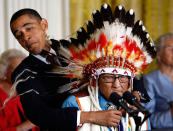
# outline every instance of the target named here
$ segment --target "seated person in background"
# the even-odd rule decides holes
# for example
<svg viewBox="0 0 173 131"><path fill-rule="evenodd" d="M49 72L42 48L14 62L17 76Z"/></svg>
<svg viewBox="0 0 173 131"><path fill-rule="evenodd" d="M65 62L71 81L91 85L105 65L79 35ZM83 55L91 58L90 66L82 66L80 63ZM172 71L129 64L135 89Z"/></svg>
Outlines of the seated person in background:
<svg viewBox="0 0 173 131"><path fill-rule="evenodd" d="M2 54L0 57L0 130L5 131L25 131L31 129L34 131L39 130L39 128L33 128L36 126L26 119L26 118L23 111L19 96L15 98L12 98L7 101L6 101L9 97L12 92L11 88L12 88L11 78L11 74L13 71L21 62L25 57L25 54L20 51L16 49L10 49L6 51L2 53ZM14 96L11 96L11 97L15 97L16 93L17 92L14 92ZM4 103L5 101L7 102L6 104Z"/></svg>
<svg viewBox="0 0 173 131"><path fill-rule="evenodd" d="M173 128L173 94L172 96L173 88L173 34L166 34L161 36L160 36L156 42L157 52L158 70L156 70L150 73L144 77L144 84L149 95L151 99L151 101L147 104L146 108L152 113L151 119L151 123L153 128Z"/></svg>
<svg viewBox="0 0 173 131"><path fill-rule="evenodd" d="M66 40L60 40L61 44L60 51L65 58L65 62L69 62L68 66L64 68L60 67L53 71L68 77L77 78L76 85L72 82L71 92L76 89L77 90L81 90L81 92L75 93L67 98L63 103L63 107L76 107L82 111L91 111L112 110L117 111L113 114L117 117L111 122L116 124L111 127L102 126L95 124L84 124L78 129L81 131L87 131L126 130L124 131L130 130L134 131L138 127L135 119L136 115L132 114L127 108L131 108L136 109L136 107L129 105L126 109L127 113L118 108L122 107L125 109L121 103L120 99L122 99L122 97L127 100L131 98L124 97L128 90L133 92L133 87L132 83L135 75L141 74L143 69L150 63L155 55L155 51L154 47L150 44L149 35L145 31L140 20L134 24L134 14L133 10L125 12L124 7L120 6L116 7L115 11L113 16L109 5L105 4L101 6L101 11L96 11L93 13L94 25L90 20L87 24L87 32L82 26L77 33L77 38L74 42L78 40L78 43L71 44L71 43ZM150 121L146 122L145 119L140 129L143 130L150 130ZM140 118L143 118L145 115L141 114ZM75 38L70 38L72 41L72 43ZM128 22L131 22L130 26ZM133 110L134 112L139 110ZM126 31L126 27L128 28ZM78 86L75 88L73 87Z"/></svg>

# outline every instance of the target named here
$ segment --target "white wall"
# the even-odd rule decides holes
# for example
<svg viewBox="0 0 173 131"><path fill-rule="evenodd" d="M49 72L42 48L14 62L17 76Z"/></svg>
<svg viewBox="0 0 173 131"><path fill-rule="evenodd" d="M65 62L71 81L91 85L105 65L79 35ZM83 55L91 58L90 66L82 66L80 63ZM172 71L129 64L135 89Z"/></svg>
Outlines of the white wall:
<svg viewBox="0 0 173 131"><path fill-rule="evenodd" d="M4 1L0 0L0 54L1 52L5 47L4 40L5 39L4 36L4 16L3 12L4 8L3 9L4 5L3 7L3 2Z"/></svg>
<svg viewBox="0 0 173 131"><path fill-rule="evenodd" d="M21 47L17 41L13 36L10 30L10 28L9 24L12 14L18 10L24 8L32 8L38 11L42 17L47 19L48 21L48 26L49 26L47 34L51 37L49 38L60 39L66 37L68 34L69 36L69 19L68 14L69 14L68 10L69 6L69 0L0 0L0 53L1 53L5 50L11 48L15 48L20 49L26 53L26 51Z"/></svg>

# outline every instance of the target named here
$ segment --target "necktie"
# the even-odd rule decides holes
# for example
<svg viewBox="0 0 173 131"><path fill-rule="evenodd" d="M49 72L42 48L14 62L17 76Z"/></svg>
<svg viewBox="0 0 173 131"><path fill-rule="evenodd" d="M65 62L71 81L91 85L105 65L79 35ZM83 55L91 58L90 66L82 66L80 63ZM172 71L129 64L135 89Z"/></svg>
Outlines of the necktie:
<svg viewBox="0 0 173 131"><path fill-rule="evenodd" d="M54 54L45 50L41 50L43 51L39 54L42 56L47 59L46 60L46 61L51 63L53 65L61 66L61 64L57 56Z"/></svg>
<svg viewBox="0 0 173 131"><path fill-rule="evenodd" d="M48 53L46 59L46 60L52 64L52 65L56 65L60 66L61 65L59 61L57 56L51 53Z"/></svg>

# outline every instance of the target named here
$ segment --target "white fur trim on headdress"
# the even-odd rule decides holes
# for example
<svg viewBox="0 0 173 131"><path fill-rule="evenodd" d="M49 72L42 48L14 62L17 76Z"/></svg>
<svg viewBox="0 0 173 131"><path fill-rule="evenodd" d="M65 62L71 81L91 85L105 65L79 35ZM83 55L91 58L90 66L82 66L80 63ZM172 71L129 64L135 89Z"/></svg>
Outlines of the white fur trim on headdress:
<svg viewBox="0 0 173 131"><path fill-rule="evenodd" d="M132 76L132 74L129 70L120 68L114 68L109 67L105 68L95 69L92 71L92 75L94 78L98 78L101 74L109 73L110 74L119 74L127 76Z"/></svg>

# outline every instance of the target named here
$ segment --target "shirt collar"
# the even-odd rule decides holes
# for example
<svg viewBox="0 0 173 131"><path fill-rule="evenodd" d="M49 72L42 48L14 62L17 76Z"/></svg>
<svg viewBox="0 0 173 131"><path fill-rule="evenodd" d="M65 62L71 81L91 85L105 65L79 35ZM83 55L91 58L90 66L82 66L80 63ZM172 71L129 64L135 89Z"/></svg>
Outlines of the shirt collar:
<svg viewBox="0 0 173 131"><path fill-rule="evenodd" d="M40 55L38 55L30 54L32 55L43 62L47 64L52 64L46 60L46 58ZM49 52L55 54L56 56L56 52L51 48Z"/></svg>

